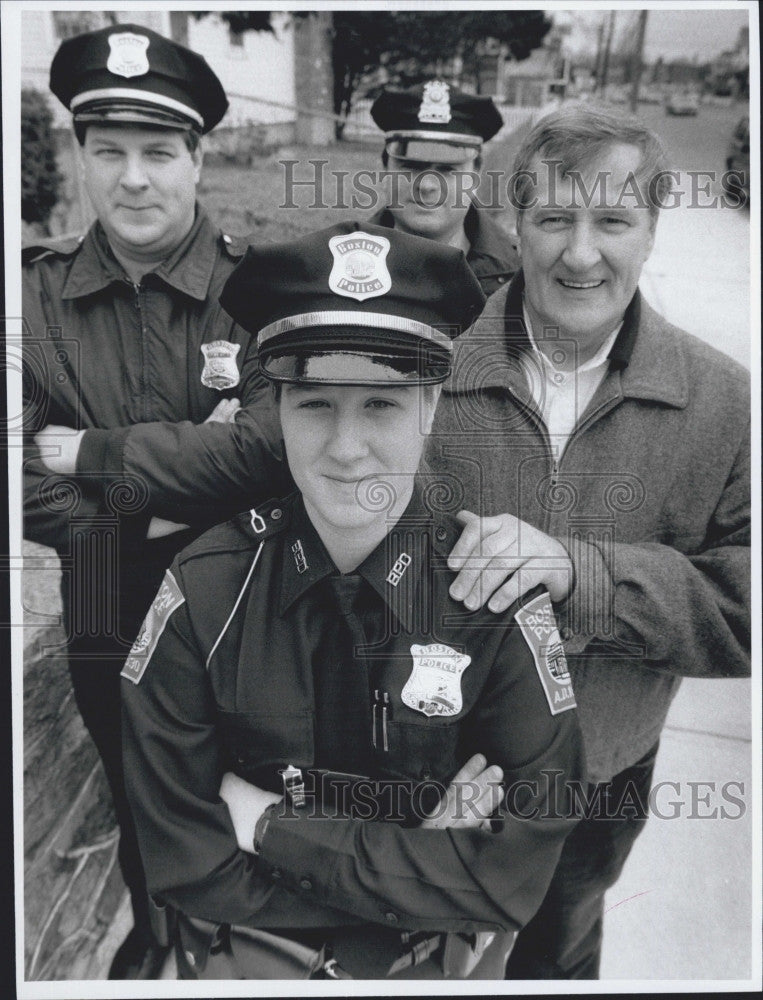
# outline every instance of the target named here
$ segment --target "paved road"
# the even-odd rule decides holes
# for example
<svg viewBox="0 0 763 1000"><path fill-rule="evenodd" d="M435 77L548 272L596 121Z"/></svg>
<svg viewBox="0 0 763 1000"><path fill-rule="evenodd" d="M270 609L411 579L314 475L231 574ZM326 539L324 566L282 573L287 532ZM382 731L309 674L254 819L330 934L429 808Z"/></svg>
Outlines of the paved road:
<svg viewBox="0 0 763 1000"><path fill-rule="evenodd" d="M734 128L742 115L748 111L745 104L734 104L727 106L702 105L696 117L667 115L659 105L640 105L638 114L640 118L661 137L672 165L681 170L697 170L722 171L725 167L726 148Z"/></svg>

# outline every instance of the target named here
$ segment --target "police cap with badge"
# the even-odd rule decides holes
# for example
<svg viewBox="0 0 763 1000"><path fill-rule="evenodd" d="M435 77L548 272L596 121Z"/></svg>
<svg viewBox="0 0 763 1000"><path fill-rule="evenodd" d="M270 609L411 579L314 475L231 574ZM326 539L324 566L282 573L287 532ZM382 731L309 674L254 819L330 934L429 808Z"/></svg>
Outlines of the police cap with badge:
<svg viewBox="0 0 763 1000"><path fill-rule="evenodd" d="M102 123L128 124L189 130L206 133L219 123L228 108L228 102L220 81L203 57L149 29L133 24L121 24L75 36L62 42L52 62L50 74L50 89L73 114L75 124Z"/></svg>
<svg viewBox="0 0 763 1000"><path fill-rule="evenodd" d="M364 223L346 222L308 235L292 243L252 246L226 282L219 302L239 325L257 336L261 374L276 383L349 385L434 384L444 381L450 372L454 339L473 323L486 301L462 251L435 241Z"/></svg>
<svg viewBox="0 0 763 1000"><path fill-rule="evenodd" d="M374 121L385 133L385 147L388 154L396 158L429 163L451 164L455 165L470 160L480 152L482 143L492 138L504 124L502 118L492 98L466 94L443 81L434 80L406 89L386 89L371 106L371 115Z"/></svg>

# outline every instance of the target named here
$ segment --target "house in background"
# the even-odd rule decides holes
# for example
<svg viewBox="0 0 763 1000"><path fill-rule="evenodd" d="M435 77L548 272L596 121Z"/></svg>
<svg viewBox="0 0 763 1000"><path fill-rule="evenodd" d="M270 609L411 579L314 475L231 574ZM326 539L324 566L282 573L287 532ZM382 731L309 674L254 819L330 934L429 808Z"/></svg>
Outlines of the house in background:
<svg viewBox="0 0 763 1000"><path fill-rule="evenodd" d="M569 83L570 73L570 60L564 52L564 39L569 30L556 24L545 40L542 46L532 51L526 59L518 62L507 62L505 66L503 85L505 103L510 106L528 108L546 108L551 100L564 96Z"/></svg>

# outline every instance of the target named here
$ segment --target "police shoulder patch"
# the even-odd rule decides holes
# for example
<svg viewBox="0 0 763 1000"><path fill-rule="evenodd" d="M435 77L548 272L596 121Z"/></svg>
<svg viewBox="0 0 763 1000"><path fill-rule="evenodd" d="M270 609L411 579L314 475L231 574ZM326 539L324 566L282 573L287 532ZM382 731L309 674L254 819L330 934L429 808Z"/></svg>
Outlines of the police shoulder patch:
<svg viewBox="0 0 763 1000"><path fill-rule="evenodd" d="M122 669L121 676L136 684L140 682L152 655L172 613L186 601L171 571L167 570L162 583Z"/></svg>
<svg viewBox="0 0 763 1000"><path fill-rule="evenodd" d="M514 616L531 651L544 693L552 716L577 707L566 659L550 598L547 593L542 593L519 609Z"/></svg>

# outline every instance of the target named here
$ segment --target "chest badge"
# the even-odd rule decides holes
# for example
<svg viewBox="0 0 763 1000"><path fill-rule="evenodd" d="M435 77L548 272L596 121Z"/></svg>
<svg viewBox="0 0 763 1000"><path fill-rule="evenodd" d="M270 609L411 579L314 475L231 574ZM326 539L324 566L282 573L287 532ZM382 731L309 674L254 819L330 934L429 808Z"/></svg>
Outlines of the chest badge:
<svg viewBox="0 0 763 1000"><path fill-rule="evenodd" d="M239 384L240 376L236 361L237 356L240 350L240 345L221 340L217 340L200 346L205 359L205 363L201 376L202 384L212 389L223 390L231 388Z"/></svg>
<svg viewBox="0 0 763 1000"><path fill-rule="evenodd" d="M128 78L144 75L149 72L149 64L147 54L150 41L148 37L127 32L113 34L108 37L110 52L106 66L107 70L116 75Z"/></svg>
<svg viewBox="0 0 763 1000"><path fill-rule="evenodd" d="M461 675L471 662L471 657L457 652L445 644L414 645L410 646L413 659L413 669L401 693L401 699L405 705L430 717L436 716L449 717L457 715L462 709Z"/></svg>
<svg viewBox="0 0 763 1000"><path fill-rule="evenodd" d="M389 240L381 236L375 236L359 231L350 234L334 237L328 242L334 261L331 273L328 280L329 288L336 294L361 301L385 294L392 288L391 277L385 261L390 248Z"/></svg>

